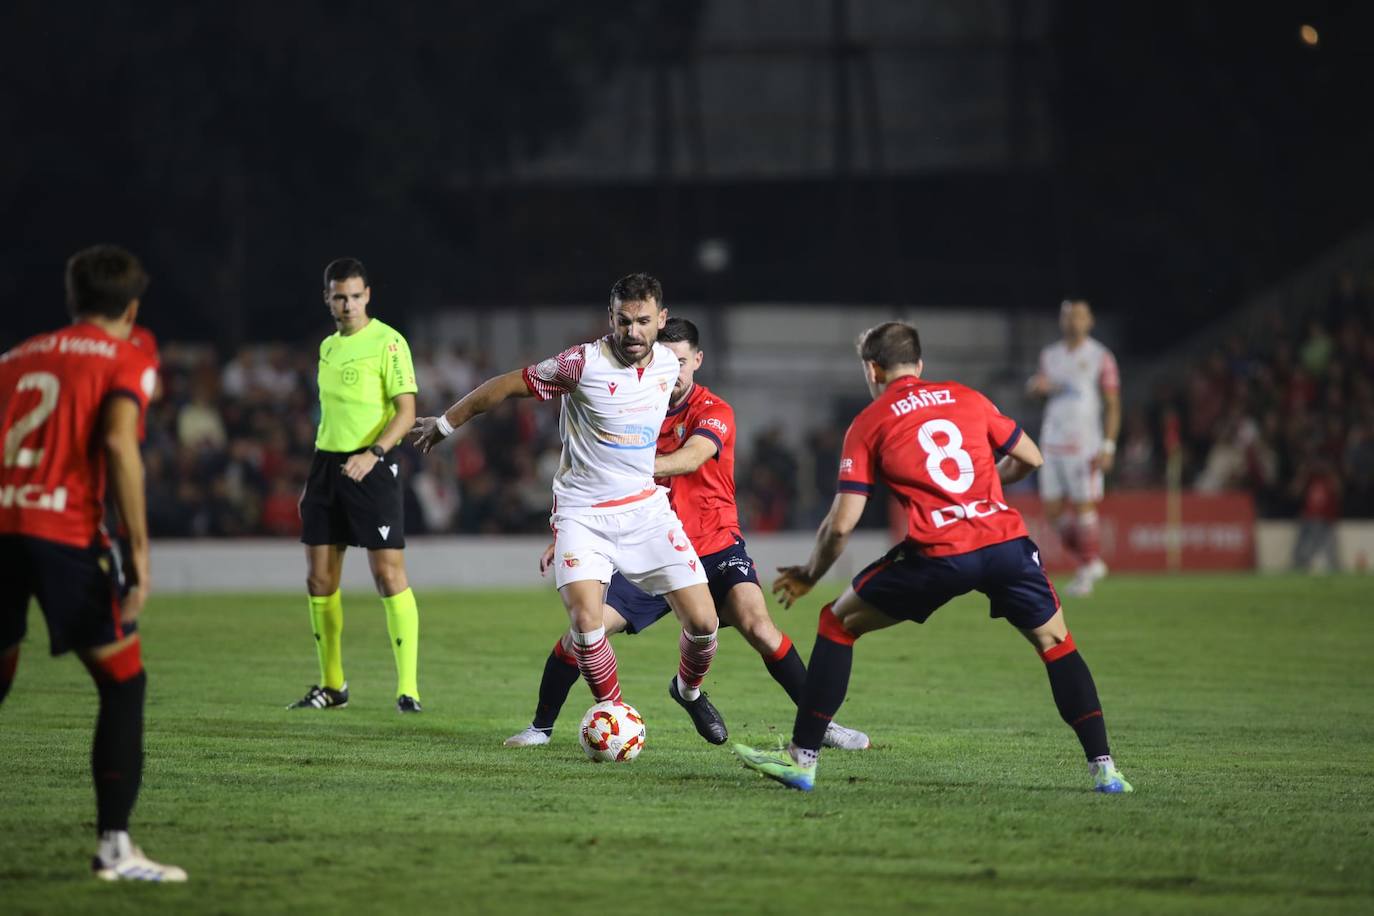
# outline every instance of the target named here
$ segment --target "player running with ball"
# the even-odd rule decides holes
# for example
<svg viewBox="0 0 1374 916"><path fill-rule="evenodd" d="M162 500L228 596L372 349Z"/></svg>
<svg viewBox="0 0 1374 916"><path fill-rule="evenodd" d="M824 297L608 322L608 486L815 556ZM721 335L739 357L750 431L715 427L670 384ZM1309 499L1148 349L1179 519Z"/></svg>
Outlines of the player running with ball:
<svg viewBox="0 0 1374 916"><path fill-rule="evenodd" d="M561 398L560 431L563 456L553 482L554 502L551 521L555 537L555 581L572 625L568 635L577 664L598 703L621 699L616 662L603 622L603 594L615 571L643 591L664 597L681 623L679 672L670 683L668 692L690 712L700 732L719 744L727 738L725 723L699 689L717 649L717 617L703 566L666 496L666 490L654 483L655 448L679 369L677 354L656 340L667 319L659 282L646 274L632 274L617 281L610 292L610 335L579 345L534 365L489 379L438 417L422 417L414 427L414 442L425 453L473 418L512 397Z"/></svg>
<svg viewBox="0 0 1374 916"><path fill-rule="evenodd" d="M773 753L737 744L734 748L746 765L792 788L811 790L824 731L846 696L856 639L908 619L920 623L952 598L977 589L989 598L991 616L1005 618L1029 640L1045 663L1055 703L1083 746L1096 792L1118 793L1132 791L1110 757L1105 724L1094 681L1067 628L1058 598L1039 564L1039 553L1018 513L1003 501L1002 485L1022 479L1043 463L1040 451L1028 435L979 392L956 383L923 381L920 338L914 326L890 321L864 332L858 348L873 401L851 424L844 441L836 500L820 528L809 564L781 569L773 587L787 606L808 592L839 557L877 482L887 484L908 515L908 538L862 571L839 598L823 608L790 747Z"/></svg>
<svg viewBox="0 0 1374 916"><path fill-rule="evenodd" d="M668 497L690 540L699 553L721 622L735 627L762 659L767 670L795 703L800 701L806 671L797 649L771 620L752 560L745 550L736 507L734 473L736 433L734 411L726 401L693 379L704 358L697 327L687 319L669 317L657 339L675 353L680 370L672 389L670 404L658 436L655 475L672 479ZM545 662L532 724L503 742L508 748L547 745L557 718L579 673L570 634L563 634ZM608 636L619 632L639 633L671 611L665 598L645 593L619 573L612 577L603 608L603 624ZM869 747L867 735L831 722L824 737L826 746L857 750ZM541 573L553 566L555 551L551 545L541 561ZM726 734L708 729L701 736L714 743L724 742Z"/></svg>

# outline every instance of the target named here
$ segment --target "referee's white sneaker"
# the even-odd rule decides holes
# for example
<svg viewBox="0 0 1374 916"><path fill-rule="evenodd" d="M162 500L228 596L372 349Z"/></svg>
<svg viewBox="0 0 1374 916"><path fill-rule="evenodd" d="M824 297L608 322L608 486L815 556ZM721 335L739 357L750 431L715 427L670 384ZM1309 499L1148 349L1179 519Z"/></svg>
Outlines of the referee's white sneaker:
<svg viewBox="0 0 1374 916"><path fill-rule="evenodd" d="M133 845L127 831L107 831L102 835L98 852L92 861L92 870L96 878L106 881L140 881L160 883L177 883L187 881L187 873L177 866L160 863L148 859L137 846Z"/></svg>

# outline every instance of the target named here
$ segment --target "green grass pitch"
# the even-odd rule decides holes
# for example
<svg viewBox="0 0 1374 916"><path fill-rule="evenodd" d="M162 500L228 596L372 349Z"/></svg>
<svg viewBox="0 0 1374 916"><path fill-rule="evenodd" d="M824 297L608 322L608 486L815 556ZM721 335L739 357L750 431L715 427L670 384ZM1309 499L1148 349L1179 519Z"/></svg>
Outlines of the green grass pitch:
<svg viewBox="0 0 1374 916"><path fill-rule="evenodd" d="M96 697L77 661L46 658L46 634L35 609L13 693L0 711L0 914L35 913L465 913L1150 912L1299 913L1374 912L1374 607L1368 578L1175 577L1109 578L1093 599L1067 605L1069 624L1098 682L1116 755L1136 794L1112 798L1092 794L1077 742L1056 715L1041 662L1014 632L971 597L945 608L925 627L906 625L859 641L851 694L839 720L871 732L874 750L823 755L814 794L793 793L742 770L727 751L701 742L665 693L677 654L672 624L615 640L626 697L647 719L648 747L632 765L592 765L578 749L574 728L590 697L578 684L550 747L507 751L499 742L528 722L544 657L565 623L554 592L420 593L422 716L401 718L392 707L392 666L380 603L369 593L345 594L345 659L353 700L346 711L287 712L283 707L316 679L303 596L157 597L143 622L150 681L146 775L133 833L150 854L189 869L185 887L104 885L88 877L94 813L86 759ZM708 686L737 739L770 744L790 730L790 705L740 638L726 631ZM807 656L823 591L778 619Z"/></svg>

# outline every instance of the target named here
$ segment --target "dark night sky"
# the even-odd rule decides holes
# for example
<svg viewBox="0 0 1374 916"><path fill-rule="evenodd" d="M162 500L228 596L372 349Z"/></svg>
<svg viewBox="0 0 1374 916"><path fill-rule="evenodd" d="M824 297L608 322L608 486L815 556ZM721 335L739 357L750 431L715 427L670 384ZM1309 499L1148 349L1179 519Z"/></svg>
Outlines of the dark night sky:
<svg viewBox="0 0 1374 916"><path fill-rule="evenodd" d="M784 181L526 185L499 180L511 163L575 136L599 85L644 56L690 60L701 26L693 4L577 4L526 0L501 4L323 3L219 5L10 3L3 16L0 189L6 219L0 230L0 344L61 321L60 266L72 249L99 240L117 240L142 253L156 279L149 304L164 337L304 337L320 324L313 295L322 263L341 252L362 254L396 301L423 307L599 298L607 276L641 266L670 277L678 300L762 299L1042 306L1072 289L1123 315L1140 347L1158 346L1179 335L1173 320L1226 308L1369 221L1374 209L1374 122L1366 112L1374 19L1368 3L1056 3L1048 49L1053 69L1053 153L1047 165L1003 171L797 178ZM712 279L697 271L692 246L703 234L722 231L740 242L728 277ZM1304 47L1297 31L1307 21L1321 30L1319 48Z"/></svg>

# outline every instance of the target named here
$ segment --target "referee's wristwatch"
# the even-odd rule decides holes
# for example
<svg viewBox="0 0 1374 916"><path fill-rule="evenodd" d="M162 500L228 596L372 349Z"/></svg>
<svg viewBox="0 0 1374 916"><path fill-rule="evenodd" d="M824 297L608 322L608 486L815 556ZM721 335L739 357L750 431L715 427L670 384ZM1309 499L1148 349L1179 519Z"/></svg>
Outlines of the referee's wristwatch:
<svg viewBox="0 0 1374 916"><path fill-rule="evenodd" d="M379 444L373 444L366 450L369 452L380 460L385 458L386 454L386 450Z"/></svg>

